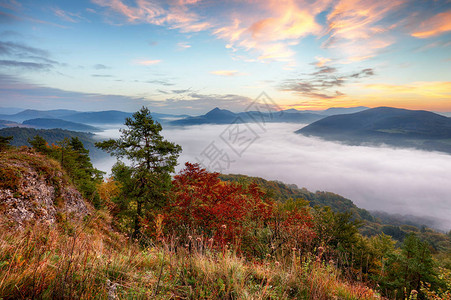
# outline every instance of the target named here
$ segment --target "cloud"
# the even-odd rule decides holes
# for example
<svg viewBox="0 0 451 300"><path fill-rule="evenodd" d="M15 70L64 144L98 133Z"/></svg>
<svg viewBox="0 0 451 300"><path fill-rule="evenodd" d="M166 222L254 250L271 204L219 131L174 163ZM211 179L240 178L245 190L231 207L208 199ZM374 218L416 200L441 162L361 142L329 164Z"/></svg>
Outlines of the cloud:
<svg viewBox="0 0 451 300"><path fill-rule="evenodd" d="M129 5L120 0L93 0L94 3L100 6L108 8L111 11L126 17L127 21L130 23L146 23L163 26L167 26L173 29L178 29L183 32L197 32L202 31L210 27L210 23L202 21L199 15L189 9L189 6L195 5L197 1L174 1L168 5L167 2L161 1L149 1L137 0L135 6Z"/></svg>
<svg viewBox="0 0 451 300"><path fill-rule="evenodd" d="M451 31L451 10L446 12L440 13L422 22L416 29L416 31L411 34L413 37L420 38L427 38L437 36L449 31Z"/></svg>
<svg viewBox="0 0 451 300"><path fill-rule="evenodd" d="M182 50L186 49L191 48L191 45L186 42L179 42L178 44L177 42L177 47Z"/></svg>
<svg viewBox="0 0 451 300"><path fill-rule="evenodd" d="M139 61L136 61L137 64L144 65L152 65L157 64L161 62L161 60L143 60Z"/></svg>
<svg viewBox="0 0 451 300"><path fill-rule="evenodd" d="M214 6L204 1L192 1L100 0L92 0L96 4L105 8L104 13L107 19L119 16L123 22L131 24L147 23L177 30L181 32L196 32L205 31L224 41L233 58L248 61L260 61L264 62L275 61L284 62L287 68L294 67L296 54L304 55L303 48L298 46L306 37L314 37L313 43L322 43L322 47L331 52L344 63L358 62L372 58L397 41L399 29L415 15L415 20L425 19L435 5L414 0L410 7L407 0L322 0L318 1L298 0L285 0L237 1L215 2ZM413 34L419 37L432 35L449 30L449 12L439 14L423 23L423 31ZM330 59L317 56L317 66L324 66ZM182 44L178 47L182 50L186 46ZM442 2L447 0L436 0Z"/></svg>
<svg viewBox="0 0 451 300"><path fill-rule="evenodd" d="M0 60L0 66L5 67L21 68L22 69L37 71L47 70L51 69L54 65L48 64L31 62L27 62L10 60Z"/></svg>
<svg viewBox="0 0 451 300"><path fill-rule="evenodd" d="M113 75L101 74L93 74L90 76L94 77L105 78L109 78L114 77Z"/></svg>
<svg viewBox="0 0 451 300"><path fill-rule="evenodd" d="M50 55L48 51L41 49L29 46L22 44L11 42L0 41L0 55L8 59L0 60L0 65L4 67L24 69L32 71L47 71L53 68L60 64L56 61L52 60L49 57Z"/></svg>
<svg viewBox="0 0 451 300"><path fill-rule="evenodd" d="M109 69L111 68L103 64L96 64L92 66L94 67L93 68L97 70L102 70Z"/></svg>
<svg viewBox="0 0 451 300"><path fill-rule="evenodd" d="M418 95L425 96L429 98L438 98L449 99L451 96L451 81L445 82L439 81L437 82L414 82L407 84L402 85L388 84L369 84L365 85L365 89L366 88L372 89L382 93L389 93L394 96L398 96L399 94L406 95L413 94Z"/></svg>
<svg viewBox="0 0 451 300"><path fill-rule="evenodd" d="M7 55L23 57L27 57L32 54L33 55L45 57L49 56L49 52L48 51L32 47L22 44L11 42L0 41L0 55Z"/></svg>
<svg viewBox="0 0 451 300"><path fill-rule="evenodd" d="M210 73L214 75L223 76L231 77L236 76L241 76L246 74L242 73L238 72L240 71L232 70L217 70L215 71L211 71Z"/></svg>
<svg viewBox="0 0 451 300"><path fill-rule="evenodd" d="M252 98L231 94L222 95L220 94L202 94L194 92L190 89L167 91L157 90L168 97L166 100L154 100L141 97L133 97L127 96L77 92L45 87L39 85L31 84L18 78L0 73L0 107L6 107L11 106L11 103L15 103L25 109L55 109L60 108L82 110L105 110L105 107L113 107L116 109L126 111L135 111L144 105L157 112L177 114L185 114L187 113L195 115L202 114L216 107L220 107L236 111L244 111L252 101Z"/></svg>
<svg viewBox="0 0 451 300"><path fill-rule="evenodd" d="M62 10L63 9L57 8L53 8L53 11L56 16L65 21L73 23L79 23L80 21L87 20L79 13L74 13Z"/></svg>
<svg viewBox="0 0 451 300"><path fill-rule="evenodd" d="M294 92L303 96L315 99L315 98L324 99L335 99L344 96L345 94L336 89L342 87L350 81L374 75L374 70L371 68L367 68L360 71L349 74L340 74L336 67L322 66L320 67L316 67L316 71L312 73L302 75L298 78L294 79L285 79L279 86L279 90Z"/></svg>
<svg viewBox="0 0 451 300"><path fill-rule="evenodd" d="M372 76L374 75L374 70L371 68L368 68L364 69L359 72L355 73L349 76L355 78L360 78Z"/></svg>
<svg viewBox="0 0 451 300"><path fill-rule="evenodd" d="M150 81L145 81L146 83L157 84L165 86L172 86L176 85L168 81L164 80L148 80Z"/></svg>
<svg viewBox="0 0 451 300"><path fill-rule="evenodd" d="M321 56L317 56L314 58L318 60L316 61L318 62L314 63L317 67L322 67L327 63L331 61L331 59L327 58L319 57Z"/></svg>
<svg viewBox="0 0 451 300"><path fill-rule="evenodd" d="M22 5L22 4L15 0L5 0L1 2L0 3L0 7L1 7L12 10L17 10L21 9Z"/></svg>
<svg viewBox="0 0 451 300"><path fill-rule="evenodd" d="M182 168L185 161L197 162L197 158L202 159L201 152L212 142L234 161L222 173L241 174L260 177L270 180L276 180L306 188L313 192L318 191L327 191L339 194L351 200L361 208L404 214L429 217L438 221L439 228L447 231L451 229L451 204L450 200L451 188L448 181L451 176L451 162L450 155L434 152L428 152L411 149L396 149L387 147L349 146L295 134L295 130L300 129L303 125L291 124L269 124L265 125L266 133L257 126L251 127L259 136L239 158L219 137L226 129L228 125L207 125L178 128L164 128L162 133L165 138L181 145L183 150L179 160L178 170ZM108 170L115 161L111 160L102 166L104 170ZM208 164L206 158L203 163Z"/></svg>
<svg viewBox="0 0 451 300"><path fill-rule="evenodd" d="M178 89L176 90L171 90L172 93L177 94L184 94L191 91L191 89Z"/></svg>

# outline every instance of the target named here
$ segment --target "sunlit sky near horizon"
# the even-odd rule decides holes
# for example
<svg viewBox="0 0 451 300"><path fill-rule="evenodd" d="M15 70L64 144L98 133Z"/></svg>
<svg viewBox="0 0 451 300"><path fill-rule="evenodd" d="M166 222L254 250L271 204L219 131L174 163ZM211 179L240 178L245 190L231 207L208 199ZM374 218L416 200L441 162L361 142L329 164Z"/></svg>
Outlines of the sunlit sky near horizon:
<svg viewBox="0 0 451 300"><path fill-rule="evenodd" d="M0 107L44 109L66 108L85 111L114 109L133 111L145 104L157 112L201 114L217 106L239 112L264 90L281 108L312 109L358 106L387 106L438 111L451 111L451 1L447 0L358 0L282 1L274 0L230 1L192 0L152 1L148 0L34 1L0 0Z"/></svg>

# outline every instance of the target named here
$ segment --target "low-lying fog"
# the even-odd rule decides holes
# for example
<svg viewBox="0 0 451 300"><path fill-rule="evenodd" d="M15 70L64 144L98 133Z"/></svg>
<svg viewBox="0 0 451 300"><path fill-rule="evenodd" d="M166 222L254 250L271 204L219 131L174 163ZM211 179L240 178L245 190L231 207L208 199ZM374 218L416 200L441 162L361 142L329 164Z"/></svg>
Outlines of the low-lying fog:
<svg viewBox="0 0 451 300"><path fill-rule="evenodd" d="M213 162L210 169L224 168L222 173L241 174L260 177L270 180L277 180L287 183L293 183L314 192L318 190L334 192L352 200L357 206L370 210L381 210L391 213L408 214L435 218L440 224L440 229L449 230L451 226L451 156L446 154L408 149L397 149L383 147L350 146L295 134L294 131L304 126L297 124L277 123L267 124L261 127L253 123L246 125L240 124L238 128L230 125L206 125L177 128L167 128L162 132L165 138L181 145L183 149L177 170L181 169L186 161L195 162L202 159L205 165ZM97 168L109 172L115 160L111 158L94 164ZM118 138L118 130L110 128L97 135L106 138Z"/></svg>

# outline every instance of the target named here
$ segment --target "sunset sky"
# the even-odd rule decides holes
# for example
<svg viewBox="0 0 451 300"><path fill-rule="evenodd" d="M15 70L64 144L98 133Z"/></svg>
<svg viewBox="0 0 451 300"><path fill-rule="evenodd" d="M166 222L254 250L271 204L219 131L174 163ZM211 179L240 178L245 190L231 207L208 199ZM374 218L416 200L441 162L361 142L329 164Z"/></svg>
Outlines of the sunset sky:
<svg viewBox="0 0 451 300"><path fill-rule="evenodd" d="M115 109L133 111L145 104L157 112L201 114L217 106L239 112L264 90L281 108L314 109L356 106L388 106L439 111L451 111L451 0L340 0L300 1L266 0L232 1L194 0L154 1L147 0L35 1L0 0L0 107L12 107L42 109L66 108L86 111Z"/></svg>

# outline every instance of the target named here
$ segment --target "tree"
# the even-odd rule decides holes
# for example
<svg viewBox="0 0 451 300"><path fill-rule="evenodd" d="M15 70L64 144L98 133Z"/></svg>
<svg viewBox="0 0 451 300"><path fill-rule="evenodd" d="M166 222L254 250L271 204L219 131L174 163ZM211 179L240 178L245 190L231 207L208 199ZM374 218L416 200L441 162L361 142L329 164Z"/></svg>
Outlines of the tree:
<svg viewBox="0 0 451 300"><path fill-rule="evenodd" d="M89 155L89 150L85 149L83 144L78 137L66 138L51 147L48 144L44 138L38 135L33 138L28 140L32 147L37 151L60 161L61 165L65 170L84 197L92 202L97 208L100 204L100 198L97 192L97 187L103 180L103 176L104 172L98 170L93 167Z"/></svg>
<svg viewBox="0 0 451 300"><path fill-rule="evenodd" d="M32 138L34 139L29 138L28 141L31 146L37 151L44 154L49 154L50 152L51 151L49 146L45 139L41 136L40 135L36 135Z"/></svg>
<svg viewBox="0 0 451 300"><path fill-rule="evenodd" d="M162 125L152 119L149 109L143 106L138 112L134 113L131 118L126 118L125 124L128 128L120 130L122 136L118 139L112 139L96 143L97 147L106 151L112 155L117 157L119 161L113 168L113 176L121 185L121 199L117 200L124 202L132 214L132 218L134 222L134 229L133 236L138 238L141 234L141 219L147 211L151 211L163 207L166 201L165 192L169 189L171 181L170 173L174 171L181 148L180 146L163 139L161 133ZM124 158L132 164L128 166L119 160Z"/></svg>
<svg viewBox="0 0 451 300"><path fill-rule="evenodd" d="M13 136L9 136L3 137L5 136L0 136L0 151L2 151L9 148L10 147L9 143L13 140Z"/></svg>
<svg viewBox="0 0 451 300"><path fill-rule="evenodd" d="M390 255L387 265L387 269L386 276L381 280L380 285L387 295L391 293L403 297L408 297L414 289L418 293L418 299L426 299L420 289L422 282L435 285L436 283L436 275L434 271L434 262L427 242L423 242L413 233L407 236L404 241L402 246L401 253Z"/></svg>

